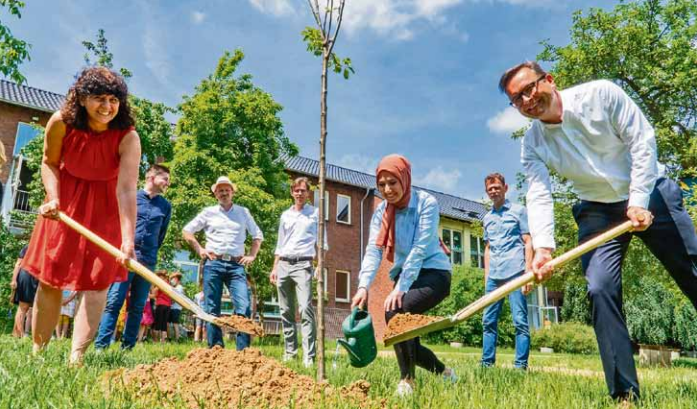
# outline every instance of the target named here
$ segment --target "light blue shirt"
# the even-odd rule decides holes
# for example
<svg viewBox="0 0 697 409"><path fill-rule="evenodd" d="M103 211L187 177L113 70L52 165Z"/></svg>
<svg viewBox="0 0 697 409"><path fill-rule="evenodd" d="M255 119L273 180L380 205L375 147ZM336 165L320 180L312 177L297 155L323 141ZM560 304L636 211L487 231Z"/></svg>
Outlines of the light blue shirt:
<svg viewBox="0 0 697 409"><path fill-rule="evenodd" d="M395 220L395 248L394 263L389 275L393 281L399 274L399 279L396 286L402 292L408 291L413 283L417 278L422 268L437 269L450 271L451 267L449 259L440 246L438 231L439 221L439 207L435 198L426 192L413 190L408 207L396 211ZM359 286L368 289L374 278L382 260L383 250L375 244L381 228L382 220L387 202L383 201L377 208L371 220L369 240L359 276Z"/></svg>
<svg viewBox="0 0 697 409"><path fill-rule="evenodd" d="M527 212L525 207L505 200L504 204L497 211L494 207L483 217L484 239L489 245L489 267L488 278L500 280L506 279L520 272L525 270L525 246L522 235L529 234L527 219Z"/></svg>
<svg viewBox="0 0 697 409"><path fill-rule="evenodd" d="M521 161L526 173L528 185L527 200L530 227L534 248L555 248L552 190L548 168L554 169L557 173L572 182L574 190L582 200L606 203L614 203L628 200L628 206L647 208L650 195L658 178L664 175L665 169L657 160L657 150L654 130L637 105L620 87L609 81L600 80L590 82L560 91L563 111L562 122L558 124L544 123L535 119L523 138Z"/></svg>

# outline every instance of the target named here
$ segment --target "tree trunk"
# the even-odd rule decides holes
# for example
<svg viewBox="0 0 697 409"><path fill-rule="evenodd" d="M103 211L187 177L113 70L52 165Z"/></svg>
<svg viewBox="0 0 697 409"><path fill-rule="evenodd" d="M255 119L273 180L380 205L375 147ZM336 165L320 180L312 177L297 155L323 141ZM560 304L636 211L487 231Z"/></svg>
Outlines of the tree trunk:
<svg viewBox="0 0 697 409"><path fill-rule="evenodd" d="M317 378L319 382L325 379L325 350L324 303L324 254L325 216L326 166L326 160L327 114L327 81L328 61L329 57L328 50L325 43L322 61L321 86L321 116L320 155L319 160L320 164L319 173L319 212L318 251L318 269L319 273L317 281L317 292L318 296L317 305L317 351L316 355L317 361Z"/></svg>

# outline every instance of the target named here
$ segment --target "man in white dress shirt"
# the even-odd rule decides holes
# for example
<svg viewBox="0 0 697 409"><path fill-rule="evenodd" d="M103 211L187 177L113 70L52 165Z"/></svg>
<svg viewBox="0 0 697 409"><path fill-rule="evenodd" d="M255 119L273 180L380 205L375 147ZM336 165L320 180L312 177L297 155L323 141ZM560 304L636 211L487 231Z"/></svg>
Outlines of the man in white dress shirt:
<svg viewBox="0 0 697 409"><path fill-rule="evenodd" d="M316 255L319 218L317 208L307 203L310 192L310 184L307 178L299 177L294 180L291 187L291 194L295 203L281 215L273 270L270 275L270 281L277 286L282 323L285 348L284 360L294 359L297 355L297 338L295 329L296 297L300 308L304 360L304 365L309 367L313 364L316 350L316 327L315 314L312 304L312 283L313 269L312 262Z"/></svg>
<svg viewBox="0 0 697 409"><path fill-rule="evenodd" d="M204 303L206 312L216 316L220 314L223 284L227 286L233 303L235 314L248 317L250 302L245 267L250 265L256 258L264 236L247 208L233 204L233 198L237 188L226 176L221 176L211 188L219 204L206 208L183 228L183 237L205 262L203 275ZM224 345L221 328L208 322L207 327L208 346ZM248 334L238 332L236 340L236 350L241 350L249 346L250 338ZM201 246L193 234L203 229L206 237L206 247ZM249 253L245 256L245 240L248 234L253 238Z"/></svg>
<svg viewBox="0 0 697 409"><path fill-rule="evenodd" d="M548 263L555 247L552 191L548 168L571 181L580 201L572 210L579 228L579 243L583 242L629 219L634 226L633 233L621 236L582 256L582 265L588 285L588 294L592 304L592 316L608 388L612 397L621 400L639 398L639 386L632 354L632 348L622 309L621 266L632 236L638 236L666 268L683 292L697 308L697 236L691 220L683 206L681 191L675 182L664 177L664 166L658 162L654 130L634 101L618 86L607 80L592 81L561 91L557 90L553 77L544 71L536 62L526 62L510 69L502 76L499 86L522 115L534 120L522 141L522 161L529 187L527 194L529 225L535 252L532 268L540 281L549 278L553 272Z"/></svg>

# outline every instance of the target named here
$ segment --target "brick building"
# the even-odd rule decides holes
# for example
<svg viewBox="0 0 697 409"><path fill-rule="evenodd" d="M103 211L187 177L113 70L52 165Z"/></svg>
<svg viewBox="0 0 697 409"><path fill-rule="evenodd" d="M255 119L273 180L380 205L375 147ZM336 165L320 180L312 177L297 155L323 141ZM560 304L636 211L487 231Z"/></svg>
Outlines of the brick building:
<svg viewBox="0 0 697 409"><path fill-rule="evenodd" d="M5 188L0 196L0 209L4 221L11 224L9 217L10 210L23 211L30 211L28 203L28 196L24 188L30 180L30 175L23 164L23 157L19 154L22 147L40 133L32 124L45 126L52 113L59 110L64 100L63 95L6 81L0 79L0 141L4 146L8 162L0 168L0 181Z"/></svg>
<svg viewBox="0 0 697 409"><path fill-rule="evenodd" d="M383 201L376 188L375 176L366 173L327 164L325 208L329 249L326 254L325 280L327 293L326 336L333 338L340 336L340 324L350 311L350 301L357 289L360 266L368 239L370 222L374 209ZM480 221L486 211L484 204L451 195L414 186L418 190L423 190L434 196L439 203L441 215L439 229L440 236L452 251L451 260L453 264L465 264L483 267L483 242L471 234L472 223ZM369 310L373 319L377 337L381 340L385 325L382 302L393 287L388 277L389 263L384 261L370 289ZM307 176L315 185L318 179L319 161L298 156L286 159L286 169L292 177ZM314 203L318 198L318 191L314 192Z"/></svg>

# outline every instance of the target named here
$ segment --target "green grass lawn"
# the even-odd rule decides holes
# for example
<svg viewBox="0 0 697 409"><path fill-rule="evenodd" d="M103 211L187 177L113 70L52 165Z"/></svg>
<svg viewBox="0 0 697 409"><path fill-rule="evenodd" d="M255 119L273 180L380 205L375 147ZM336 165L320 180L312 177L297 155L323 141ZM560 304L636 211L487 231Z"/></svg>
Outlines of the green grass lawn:
<svg viewBox="0 0 697 409"><path fill-rule="evenodd" d="M510 368L513 358L512 350L499 350L498 368L482 369L477 366L480 350L473 348L453 348L442 346L435 348L448 365L455 368L460 378L457 384L444 384L440 378L421 371L417 372L417 392L414 397L403 401L393 395L398 376L397 364L392 356L383 352L379 358L367 368L356 369L349 366L345 355L338 355L336 369L332 364L335 343L327 347L327 373L330 383L341 386L363 378L371 383L370 396L377 399L386 398L388 408L512 408L612 408L617 407L607 396L599 358L595 356L533 353L530 360L531 368L527 373ZM39 357L31 357L31 345L28 339L19 340L3 335L0 339L0 408L152 408L138 401L130 392L121 392L117 385L107 385L102 379L103 373L110 370L155 362L165 357L182 357L196 345L190 343L157 345L153 344L139 345L130 353L122 353L116 347L98 355L91 349L86 358L86 366L78 369L66 367L69 341L52 342L48 350ZM697 408L697 369L689 368L695 363L685 359L679 368L639 368L643 396L641 408ZM279 358L282 352L280 346L271 344L257 345L268 356ZM297 372L314 376L314 370L303 368L298 360L288 365ZM167 406L163 400L163 407L178 407L175 402Z"/></svg>

